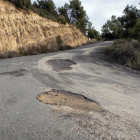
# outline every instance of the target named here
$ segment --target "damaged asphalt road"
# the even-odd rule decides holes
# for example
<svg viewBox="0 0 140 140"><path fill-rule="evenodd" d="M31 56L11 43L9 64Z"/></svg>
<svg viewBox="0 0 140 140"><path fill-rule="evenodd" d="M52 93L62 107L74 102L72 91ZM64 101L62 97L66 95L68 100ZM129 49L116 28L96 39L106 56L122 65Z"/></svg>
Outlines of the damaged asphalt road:
<svg viewBox="0 0 140 140"><path fill-rule="evenodd" d="M112 44L112 42L100 42L95 44L82 47L76 49L53 53L39 55L14 58L10 59L0 60L0 140L45 140L43 139L52 140L89 140L98 139L100 140L105 139L109 140L118 139L128 139L139 140L140 136L140 72L106 61L100 58L100 52L104 47Z"/></svg>

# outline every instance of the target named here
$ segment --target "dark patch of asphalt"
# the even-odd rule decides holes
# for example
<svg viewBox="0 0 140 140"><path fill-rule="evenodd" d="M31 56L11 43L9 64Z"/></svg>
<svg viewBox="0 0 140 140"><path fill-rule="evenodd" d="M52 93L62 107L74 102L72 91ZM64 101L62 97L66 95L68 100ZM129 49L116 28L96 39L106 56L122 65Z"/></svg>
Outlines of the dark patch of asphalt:
<svg viewBox="0 0 140 140"><path fill-rule="evenodd" d="M54 60L50 60L46 62L53 67L53 70L57 71L66 70L70 70L73 69L69 66L73 65L77 64L76 63L68 59L64 60L66 59L52 59Z"/></svg>

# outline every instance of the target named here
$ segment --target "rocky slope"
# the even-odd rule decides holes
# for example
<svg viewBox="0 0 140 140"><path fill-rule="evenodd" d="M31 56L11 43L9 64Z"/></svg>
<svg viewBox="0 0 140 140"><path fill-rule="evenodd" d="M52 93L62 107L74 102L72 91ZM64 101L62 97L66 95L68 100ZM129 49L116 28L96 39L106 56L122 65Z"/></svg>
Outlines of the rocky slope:
<svg viewBox="0 0 140 140"><path fill-rule="evenodd" d="M69 24L65 25L43 18L33 12L29 10L28 11L16 8L15 5L7 1L0 0L0 53L6 53L9 51L15 51L20 47L37 46L41 44L46 44L50 47L48 48L54 47L57 45L56 40L56 36L60 35L63 41L63 45L77 46L87 42L88 38L80 32L81 31L74 26Z"/></svg>

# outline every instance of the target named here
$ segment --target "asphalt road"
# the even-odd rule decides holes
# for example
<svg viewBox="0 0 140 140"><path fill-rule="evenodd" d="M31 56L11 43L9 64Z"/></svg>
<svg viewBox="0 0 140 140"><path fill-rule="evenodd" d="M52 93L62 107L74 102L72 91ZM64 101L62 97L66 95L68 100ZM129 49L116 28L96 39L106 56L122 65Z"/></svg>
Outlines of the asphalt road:
<svg viewBox="0 0 140 140"><path fill-rule="evenodd" d="M123 67L104 60L99 57L103 47L110 45L113 42L101 42L96 44L86 46L71 50L60 52L39 55L14 58L10 59L0 60L0 140L91 140L101 140L105 139L110 140L116 139L140 140L140 73L132 69ZM36 99L37 95L43 92L53 90L51 89L63 90L80 94L98 103L104 110L102 111L94 111L79 112L69 107L63 106L59 107L43 103Z"/></svg>

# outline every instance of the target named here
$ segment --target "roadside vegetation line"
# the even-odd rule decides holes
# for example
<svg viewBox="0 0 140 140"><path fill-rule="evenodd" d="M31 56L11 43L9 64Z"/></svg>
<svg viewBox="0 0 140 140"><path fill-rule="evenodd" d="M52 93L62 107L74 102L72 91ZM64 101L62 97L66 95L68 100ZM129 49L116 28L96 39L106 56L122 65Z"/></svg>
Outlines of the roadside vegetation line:
<svg viewBox="0 0 140 140"><path fill-rule="evenodd" d="M109 46L104 49L104 53L102 55L103 58L107 59L125 66L130 67L137 70L140 70L140 41L135 40L131 39L118 39L120 40L116 40L113 44L114 45Z"/></svg>
<svg viewBox="0 0 140 140"><path fill-rule="evenodd" d="M80 45L78 46L73 47L69 45L65 45L61 44L63 43L63 40L62 40L60 35L59 34L56 38L57 45L55 46L53 42L52 43L52 48L49 47L48 43L36 46L29 46L25 48L26 47L21 47L17 49L19 50L15 51L3 51L3 53L0 53L0 59L3 59L16 57L25 56L36 55L46 53L50 53L55 52L68 50L80 47ZM90 40L86 43L81 45L81 46L93 44L97 42L97 39L92 39Z"/></svg>

